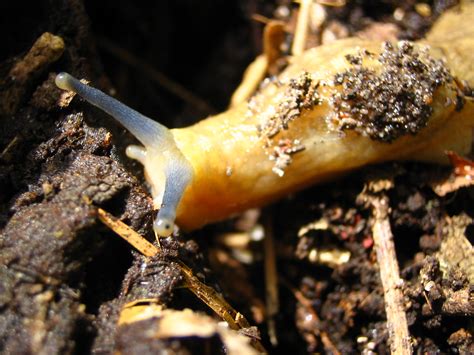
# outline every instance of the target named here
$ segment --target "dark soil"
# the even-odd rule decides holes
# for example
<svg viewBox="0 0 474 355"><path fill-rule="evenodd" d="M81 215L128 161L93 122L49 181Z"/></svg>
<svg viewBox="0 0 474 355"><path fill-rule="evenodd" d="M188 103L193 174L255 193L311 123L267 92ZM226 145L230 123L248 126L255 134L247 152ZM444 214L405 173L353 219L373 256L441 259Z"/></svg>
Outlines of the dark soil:
<svg viewBox="0 0 474 355"><path fill-rule="evenodd" d="M149 343L143 333L156 326L149 320L126 326L116 327L121 306L134 300L155 298L160 304L177 309L190 308L210 314L213 312L183 287L178 261L186 263L204 283L223 293L228 302L258 328L264 347L271 353L292 351L296 353L331 352L322 338L323 333L340 353L389 353L383 293L371 235L371 210L359 198L368 181L385 178L395 181L386 192L391 207L390 218L402 278L409 328L416 353L474 353L472 334L472 277L461 267L452 267L446 276L441 267L450 257L438 254L446 235L466 235L472 244L472 192L468 187L439 198L429 184L449 174L451 168L412 163L395 163L363 169L333 183L315 187L289 197L262 210L162 242L163 252L147 261L97 219L97 206L106 210L152 241L152 202L144 184L141 167L123 156L124 148L135 140L110 118L76 97L70 103L54 85L54 74L65 70L111 93L139 111L171 127L184 127L226 107L247 65L260 53L262 25L251 19L252 13L280 19L289 8L288 23L296 7L288 1L158 1L150 7L138 6L133 1L19 0L0 4L0 29L3 34L0 62L0 352L17 354L32 353L153 353L167 350L173 353L223 353L222 344L218 337L162 340ZM455 2L450 0L429 1L431 16L423 16L415 10L415 1L403 1L403 18L396 20L393 15L399 1L352 1L343 8L329 8L329 19L352 35L376 23L393 23L399 38L420 39L440 13ZM239 249L228 242L230 233L245 238L263 228L275 238L280 300L274 319L277 343L272 340L272 325L266 321L263 243L253 239ZM185 100L151 74L150 67L186 88L196 97ZM28 61L24 58L45 31L61 37L65 45L45 38L45 49ZM350 255L348 262L338 262L335 255ZM321 259L322 251L333 257L329 262Z"/></svg>

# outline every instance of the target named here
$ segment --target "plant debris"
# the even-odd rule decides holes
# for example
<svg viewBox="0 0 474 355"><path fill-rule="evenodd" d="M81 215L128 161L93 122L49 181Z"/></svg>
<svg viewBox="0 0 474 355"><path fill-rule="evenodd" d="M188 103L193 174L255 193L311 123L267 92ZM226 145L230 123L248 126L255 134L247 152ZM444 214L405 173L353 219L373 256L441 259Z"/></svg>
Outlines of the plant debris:
<svg viewBox="0 0 474 355"><path fill-rule="evenodd" d="M165 310L159 307L147 306L140 306L140 310L132 317L128 317L126 322L122 322L118 330L117 343L117 351L123 353L136 353L139 348L141 352L152 353L163 351L172 346L172 339L183 339L186 341L179 347L175 345L175 351L186 351L193 352L193 344L192 339L196 337L211 342L217 337L225 348L227 354L235 354L255 355L261 353L250 346L250 339L217 323L214 319L204 314L197 313L189 309L185 309L180 311L169 309Z"/></svg>
<svg viewBox="0 0 474 355"><path fill-rule="evenodd" d="M402 291L403 281L400 276L399 267L396 255L394 239L388 215L389 211L389 200L383 193L379 196L367 196L373 208L373 216L374 220L372 229L374 242L374 246L380 271L380 276L384 294L385 310L386 314L390 348L392 353L396 352L402 354L412 354L412 347L408 325L407 318L404 307L404 296Z"/></svg>
<svg viewBox="0 0 474 355"><path fill-rule="evenodd" d="M181 274L185 286L212 309L227 322L230 329L238 330L250 328L250 325L243 315L235 310L212 288L202 283L194 274L192 270L183 263L179 261L175 262L169 261L174 263ZM98 215L100 220L120 236L140 251L144 255L148 257L156 257L161 252L158 248L142 237L132 229L102 209L98 208ZM264 350L259 342L254 340L255 345L258 350Z"/></svg>
<svg viewBox="0 0 474 355"><path fill-rule="evenodd" d="M440 180L434 181L432 184L433 191L440 196L444 196L449 193L456 191L461 188L471 186L474 182L474 163L470 160L463 158L454 152L448 151L446 153L453 167L453 171L447 178Z"/></svg>

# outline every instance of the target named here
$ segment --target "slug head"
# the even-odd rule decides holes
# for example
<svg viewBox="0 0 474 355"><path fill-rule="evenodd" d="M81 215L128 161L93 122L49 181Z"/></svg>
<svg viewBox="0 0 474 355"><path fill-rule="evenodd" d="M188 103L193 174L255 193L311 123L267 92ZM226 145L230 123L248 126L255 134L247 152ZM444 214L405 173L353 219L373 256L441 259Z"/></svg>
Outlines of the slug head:
<svg viewBox="0 0 474 355"><path fill-rule="evenodd" d="M61 73L56 76L55 83L61 89L75 92L87 101L111 115L133 134L145 147L129 146L126 151L126 155L144 164L145 175L150 186L155 206L160 208L154 223L155 233L160 236L170 236L174 229L177 208L185 190L193 178L193 168L176 145L173 135L166 127L134 110L99 90L84 84L67 73Z"/></svg>

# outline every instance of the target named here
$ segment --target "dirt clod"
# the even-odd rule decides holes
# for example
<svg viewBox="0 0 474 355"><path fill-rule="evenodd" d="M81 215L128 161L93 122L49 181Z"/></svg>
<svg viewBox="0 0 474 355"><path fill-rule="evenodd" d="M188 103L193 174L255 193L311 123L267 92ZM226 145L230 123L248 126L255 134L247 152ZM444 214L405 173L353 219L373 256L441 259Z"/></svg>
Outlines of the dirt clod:
<svg viewBox="0 0 474 355"><path fill-rule="evenodd" d="M341 86L341 92L335 93L332 98L333 105L338 112L338 117L328 123L336 129L343 130L352 130L376 140L390 142L405 134L415 134L425 126L432 112L431 102L437 88L444 84L452 82L452 78L442 61L433 59L426 50L416 49L412 43L403 41L396 45L386 42L380 54L377 59L381 66L380 73L365 67L362 61L375 55L362 50L359 55L351 55L346 58L353 68L334 76L334 84Z"/></svg>

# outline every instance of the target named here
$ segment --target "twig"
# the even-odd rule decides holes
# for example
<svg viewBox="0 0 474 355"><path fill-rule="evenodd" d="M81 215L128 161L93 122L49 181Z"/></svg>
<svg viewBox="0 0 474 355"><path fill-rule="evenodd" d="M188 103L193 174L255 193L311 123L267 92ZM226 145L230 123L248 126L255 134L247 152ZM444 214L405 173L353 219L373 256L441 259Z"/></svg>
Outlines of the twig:
<svg viewBox="0 0 474 355"><path fill-rule="evenodd" d="M265 77L267 70L268 66L268 62L266 56L262 55L258 55L253 62L249 64L245 71L241 82L232 95L230 102L229 109L237 106L241 103L249 99L254 92Z"/></svg>
<svg viewBox="0 0 474 355"><path fill-rule="evenodd" d="M341 7L346 5L346 0L317 0L318 4L334 7Z"/></svg>
<svg viewBox="0 0 474 355"><path fill-rule="evenodd" d="M181 262L179 264L184 276L186 286L199 298L218 314L228 323L230 328L234 330L251 327L248 321L244 318L242 314L236 311L212 288L202 283L193 273L191 269ZM229 309L229 312L225 311Z"/></svg>
<svg viewBox="0 0 474 355"><path fill-rule="evenodd" d="M19 136L17 134L8 144L3 150L0 154L0 159L3 159L12 148L16 145L19 140Z"/></svg>
<svg viewBox="0 0 474 355"><path fill-rule="evenodd" d="M374 195L369 199L372 205L374 221L372 229L375 249L384 293L385 308L387 319L387 325L392 354L412 354L412 349L406 315L403 304L403 294L400 288L403 282L399 274L399 267L397 261L393 237L388 217L389 205L388 199L384 194Z"/></svg>
<svg viewBox="0 0 474 355"><path fill-rule="evenodd" d="M321 321L313 306L311 301L306 298L303 293L294 287L287 281L283 280L283 284L290 289L296 299L316 321L320 325ZM340 355L341 354L333 343L328 334L324 331L316 327L314 331L320 338L326 351L329 353L336 355Z"/></svg>
<svg viewBox="0 0 474 355"><path fill-rule="evenodd" d="M276 75L278 70L277 61L282 57L281 49L281 45L284 40L285 34L285 26L281 21L269 20L265 27L263 35L263 54L258 56L247 68L244 74L241 82L232 95L230 102L230 107L234 107L249 99L251 96L257 89L267 74Z"/></svg>
<svg viewBox="0 0 474 355"><path fill-rule="evenodd" d="M291 49L291 53L295 56L301 55L304 52L308 30L309 19L311 14L311 7L314 0L301 0L300 9L298 15L297 23L294 37L293 44Z"/></svg>
<svg viewBox="0 0 474 355"><path fill-rule="evenodd" d="M270 218L268 217L265 224L264 251L265 286L266 292L266 314L268 329L268 335L273 346L278 346L278 341L276 331L275 317L279 311L278 277L276 262L276 258L272 224Z"/></svg>
<svg viewBox="0 0 474 355"><path fill-rule="evenodd" d="M159 253L159 249L149 242L128 226L124 223L109 213L102 209L98 207L98 215L100 220L117 234L124 239L135 248L144 255L148 257L151 257Z"/></svg>
<svg viewBox="0 0 474 355"><path fill-rule="evenodd" d="M268 71L269 75L277 75L280 69L277 64L279 59L282 58L282 53L281 46L285 39L285 24L280 21L272 20L265 26L263 34L263 53L267 59Z"/></svg>
<svg viewBox="0 0 474 355"><path fill-rule="evenodd" d="M193 293L219 316L226 321L231 329L238 330L250 327L250 324L242 314L234 309L212 288L204 284L196 277L191 269L183 263L178 261L179 266L185 281L184 281L189 290ZM156 247L131 228L101 208L98 208L98 215L100 220L144 255L150 257L157 255L161 251ZM258 339L252 338L252 343L259 352L266 353L265 349Z"/></svg>
<svg viewBox="0 0 474 355"><path fill-rule="evenodd" d="M99 46L125 63L138 70L145 76L156 82L159 85L177 97L190 104L200 111L208 114L216 112L214 108L201 98L196 95L177 82L172 80L162 73L158 71L149 64L127 51L117 45L113 42L101 36L98 40Z"/></svg>

